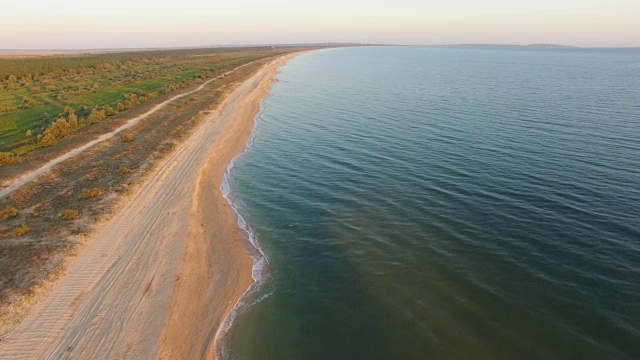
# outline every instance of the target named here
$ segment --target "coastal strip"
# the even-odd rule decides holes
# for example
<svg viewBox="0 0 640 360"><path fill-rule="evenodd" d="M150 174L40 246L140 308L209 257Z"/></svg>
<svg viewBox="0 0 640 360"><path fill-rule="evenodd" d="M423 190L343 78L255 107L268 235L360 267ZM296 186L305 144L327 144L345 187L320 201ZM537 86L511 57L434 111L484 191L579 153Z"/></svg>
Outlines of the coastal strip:
<svg viewBox="0 0 640 360"><path fill-rule="evenodd" d="M253 130L255 117L260 109L260 101L267 96L278 69L296 54L289 54L263 67L264 74L248 81L252 92L228 100L235 110L227 114L231 117L221 130L215 149L202 169L192 207L189 239L186 243L180 273L189 275L179 277L172 301L171 312L163 335L160 359L215 358L217 334L238 301L253 282L252 274L253 260L256 251L247 240L237 223L235 214L220 190L226 168L233 158L244 149Z"/></svg>
<svg viewBox="0 0 640 360"><path fill-rule="evenodd" d="M0 343L0 354L3 359L39 358L44 359L71 358L123 358L150 359L215 358L215 336L238 300L252 283L252 249L237 226L233 212L220 191L220 185L227 165L244 147L252 131L260 100L266 96L279 67L296 54L289 54L269 62L230 94L216 111L212 112L190 138L165 160L115 217L98 230L90 246L84 248L49 294L35 306L25 320Z"/></svg>

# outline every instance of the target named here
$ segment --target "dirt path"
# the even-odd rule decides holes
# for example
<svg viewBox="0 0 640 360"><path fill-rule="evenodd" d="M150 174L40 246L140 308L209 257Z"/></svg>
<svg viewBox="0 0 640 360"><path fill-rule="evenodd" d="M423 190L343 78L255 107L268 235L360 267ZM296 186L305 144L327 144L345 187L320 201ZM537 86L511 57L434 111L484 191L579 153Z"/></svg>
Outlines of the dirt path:
<svg viewBox="0 0 640 360"><path fill-rule="evenodd" d="M109 139L123 131L132 127L139 123L140 121L164 107L173 101L200 91L208 84L232 73L237 70L247 66L255 62L255 61L237 67L223 74L208 80L195 89L191 91L174 96L158 104L146 112L129 120L124 124L112 131L104 134L89 142L62 155L49 161L41 167L23 174L18 177L5 182L9 185L1 184L5 187L0 190L0 199L30 181L35 179L49 171L54 167L64 161L74 157L80 154L84 151L93 146Z"/></svg>
<svg viewBox="0 0 640 360"><path fill-rule="evenodd" d="M219 109L210 115L200 128L165 161L135 194L121 212L99 230L89 245L84 247L52 290L31 312L20 325L0 342L0 359L154 359L159 357L170 359L212 357L216 332L239 297L251 282L251 263L231 210L220 193L220 182L226 165L244 146L253 126L253 119L259 108L258 103L266 94L278 67L284 64L290 55L271 61L228 96Z"/></svg>

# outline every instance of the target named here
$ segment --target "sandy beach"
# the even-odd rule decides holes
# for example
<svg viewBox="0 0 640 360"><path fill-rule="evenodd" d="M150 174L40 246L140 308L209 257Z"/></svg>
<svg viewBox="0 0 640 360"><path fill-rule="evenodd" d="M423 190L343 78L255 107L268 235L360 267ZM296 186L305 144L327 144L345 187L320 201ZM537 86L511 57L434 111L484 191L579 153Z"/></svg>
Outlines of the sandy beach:
<svg viewBox="0 0 640 360"><path fill-rule="evenodd" d="M266 96L279 67L296 54L290 54L271 61L232 92L193 134L169 156L135 193L119 213L96 232L93 238L70 263L65 274L19 326L0 341L0 354L3 359L88 359L130 358L135 359L174 359L215 358L216 335L228 314L251 283L252 249L237 226L233 212L222 195L220 187L227 164L244 148L252 131L260 100Z"/></svg>

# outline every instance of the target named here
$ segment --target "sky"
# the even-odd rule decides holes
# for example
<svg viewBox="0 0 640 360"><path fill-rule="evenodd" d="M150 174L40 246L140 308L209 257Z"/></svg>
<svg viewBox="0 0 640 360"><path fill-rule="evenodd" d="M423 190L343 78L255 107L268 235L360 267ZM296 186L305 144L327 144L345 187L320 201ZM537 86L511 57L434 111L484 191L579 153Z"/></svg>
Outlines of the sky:
<svg viewBox="0 0 640 360"><path fill-rule="evenodd" d="M42 0L0 0L0 49L84 49L199 46L253 44L351 42L427 45L474 43L513 44L548 43L595 47L640 46L640 0L350 0L275 0L267 1L245 0Z"/></svg>

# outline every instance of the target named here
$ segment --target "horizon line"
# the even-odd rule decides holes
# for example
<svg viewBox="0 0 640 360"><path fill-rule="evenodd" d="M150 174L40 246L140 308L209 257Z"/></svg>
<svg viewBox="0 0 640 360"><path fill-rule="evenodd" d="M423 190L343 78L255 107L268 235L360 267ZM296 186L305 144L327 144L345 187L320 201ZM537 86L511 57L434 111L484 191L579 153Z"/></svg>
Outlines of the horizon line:
<svg viewBox="0 0 640 360"><path fill-rule="evenodd" d="M273 47L321 46L391 46L414 47L505 47L540 48L559 49L563 48L584 49L629 49L640 48L640 45L628 46L580 46L549 43L515 44L505 43L462 43L440 44L412 44L390 43L347 42L314 42L312 43L249 43L227 44L198 45L188 46L174 46L126 47L84 48L0 48L0 52L27 52L50 51L70 52L91 51L129 51L176 50L199 49L230 48Z"/></svg>

